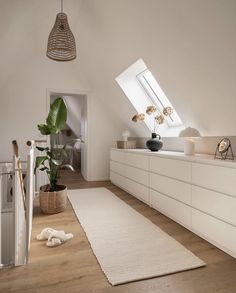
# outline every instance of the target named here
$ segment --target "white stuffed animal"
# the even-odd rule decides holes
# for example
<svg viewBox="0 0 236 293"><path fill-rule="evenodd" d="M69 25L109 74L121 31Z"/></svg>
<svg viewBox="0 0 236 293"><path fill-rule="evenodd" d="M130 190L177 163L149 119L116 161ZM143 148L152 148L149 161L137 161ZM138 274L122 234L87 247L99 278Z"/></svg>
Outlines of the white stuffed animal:
<svg viewBox="0 0 236 293"><path fill-rule="evenodd" d="M50 247L57 246L64 243L73 238L73 234L71 233L65 233L64 231L60 231L54 230L50 235L46 244L46 245Z"/></svg>
<svg viewBox="0 0 236 293"><path fill-rule="evenodd" d="M51 242L47 241L46 246L50 247L54 247L58 246L62 244L61 240L57 238L52 238L52 240L50 241Z"/></svg>
<svg viewBox="0 0 236 293"><path fill-rule="evenodd" d="M48 240L46 244L46 245L50 247L54 247L62 244L73 238L73 234L71 233L66 233L62 230L57 230L47 227L42 230L41 233L36 236L36 239L39 240Z"/></svg>
<svg viewBox="0 0 236 293"><path fill-rule="evenodd" d="M39 240L47 240L50 234L54 231L55 231L55 230L49 227L45 228L41 231L41 233L36 236L36 239Z"/></svg>

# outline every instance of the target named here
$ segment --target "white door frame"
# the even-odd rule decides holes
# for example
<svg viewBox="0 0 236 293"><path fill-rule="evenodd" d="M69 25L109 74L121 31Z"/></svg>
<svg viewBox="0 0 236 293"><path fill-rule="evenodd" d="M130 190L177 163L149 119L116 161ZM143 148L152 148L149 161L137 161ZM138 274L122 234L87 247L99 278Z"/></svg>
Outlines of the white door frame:
<svg viewBox="0 0 236 293"><path fill-rule="evenodd" d="M50 99L51 95L69 95L67 96L74 95L83 95L86 97L87 115L87 127L85 137L85 143L86 158L85 156L86 162L84 162L84 164L86 166L86 170L82 174L84 178L88 181L91 180L91 174L90 153L90 130L89 132L90 126L89 124L90 120L90 108L91 110L90 104L91 104L90 100L92 95L90 91L82 90L55 89L51 88L47 88L46 91L46 117L47 117L50 107ZM47 136L47 143L49 144L50 140L50 136Z"/></svg>

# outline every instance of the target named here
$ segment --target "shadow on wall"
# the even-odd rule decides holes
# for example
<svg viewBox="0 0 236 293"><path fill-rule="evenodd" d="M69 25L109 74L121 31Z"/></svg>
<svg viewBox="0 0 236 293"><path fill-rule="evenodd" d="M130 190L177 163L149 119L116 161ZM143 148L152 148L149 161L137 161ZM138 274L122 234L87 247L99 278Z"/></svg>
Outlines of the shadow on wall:
<svg viewBox="0 0 236 293"><path fill-rule="evenodd" d="M202 137L194 139L195 143L195 151L196 153L207 154L214 154L217 146L220 140L224 138L223 136L215 136L211 137ZM170 137L166 138L162 138L163 144L163 150L170 151L176 151L183 152L184 144L184 139L177 137ZM136 140L137 144L137 148L146 148L146 141L150 138L138 137L132 137L134 138L130 138L130 140ZM228 136L228 137L231 141L233 152L235 156L236 154L236 136Z"/></svg>

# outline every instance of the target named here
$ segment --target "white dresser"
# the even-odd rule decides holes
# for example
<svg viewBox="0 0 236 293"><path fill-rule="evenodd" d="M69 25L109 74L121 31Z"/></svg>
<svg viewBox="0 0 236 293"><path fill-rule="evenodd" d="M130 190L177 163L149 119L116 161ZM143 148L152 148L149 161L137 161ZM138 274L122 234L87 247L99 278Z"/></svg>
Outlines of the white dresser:
<svg viewBox="0 0 236 293"><path fill-rule="evenodd" d="M186 156L183 153L163 151L154 153L147 150L136 149L130 150L111 149L110 156L110 179L113 183L126 191L174 220L200 236L236 258L236 162L214 160L213 156L204 155Z"/></svg>

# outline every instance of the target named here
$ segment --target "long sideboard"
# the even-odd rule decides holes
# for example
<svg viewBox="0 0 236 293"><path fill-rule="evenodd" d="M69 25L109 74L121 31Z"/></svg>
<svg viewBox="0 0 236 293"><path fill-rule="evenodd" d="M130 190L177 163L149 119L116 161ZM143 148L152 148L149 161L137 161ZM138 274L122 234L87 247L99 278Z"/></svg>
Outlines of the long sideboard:
<svg viewBox="0 0 236 293"><path fill-rule="evenodd" d="M142 149L129 150L111 149L110 154L110 181L155 209L166 215L232 256L236 258L236 162L214 160L213 156L204 155L186 156L183 153L162 151L157 153Z"/></svg>

